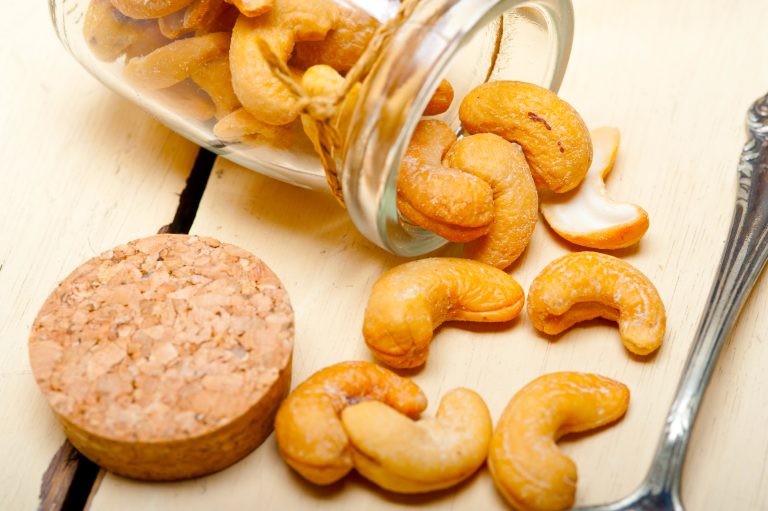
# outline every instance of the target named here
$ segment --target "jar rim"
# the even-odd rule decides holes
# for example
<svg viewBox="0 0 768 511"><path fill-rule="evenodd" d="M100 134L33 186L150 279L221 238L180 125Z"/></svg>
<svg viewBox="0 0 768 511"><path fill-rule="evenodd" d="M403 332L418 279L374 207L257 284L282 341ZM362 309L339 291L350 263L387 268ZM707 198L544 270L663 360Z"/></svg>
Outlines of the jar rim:
<svg viewBox="0 0 768 511"><path fill-rule="evenodd" d="M344 146L341 179L345 202L351 219L362 234L377 245L400 256L413 257L433 251L449 242L435 234L400 221L396 203L396 184L401 160L425 107L453 59L466 42L497 19L527 10L538 18L546 32L547 42L543 53L545 60L538 83L556 92L561 84L570 53L573 34L573 8L570 0L433 0L420 3L411 16L396 32L389 45L374 66L363 88Z"/></svg>

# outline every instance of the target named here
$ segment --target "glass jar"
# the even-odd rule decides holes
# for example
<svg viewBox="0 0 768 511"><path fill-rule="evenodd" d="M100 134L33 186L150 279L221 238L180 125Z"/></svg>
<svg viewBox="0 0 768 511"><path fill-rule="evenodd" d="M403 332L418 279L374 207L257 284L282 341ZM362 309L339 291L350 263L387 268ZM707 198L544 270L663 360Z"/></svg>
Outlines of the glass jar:
<svg viewBox="0 0 768 511"><path fill-rule="evenodd" d="M407 19L397 27L366 77L348 129L340 134L343 141L338 156L339 178L349 216L362 234L378 245L400 256L416 256L435 250L448 241L412 224L399 214L396 205L396 182L402 156L427 104L444 77L452 84L456 96L448 111L436 117L460 132L458 110L462 98L475 87L489 80L511 79L536 83L557 92L569 57L573 33L573 10L570 0L421 0ZM289 147L263 142L224 141L213 134L215 121L193 112L195 97L172 97L160 90L148 91L134 86L124 76L124 56L108 61L96 56L84 34L89 4L109 0L49 0L51 16L61 41L85 68L108 87L142 107L171 129L203 147L252 170L295 185L328 191L325 173L309 140L298 137ZM360 8L381 22L395 15L400 5L399 0L338 0L344 8ZM111 19L106 23L120 23L126 20Z"/></svg>

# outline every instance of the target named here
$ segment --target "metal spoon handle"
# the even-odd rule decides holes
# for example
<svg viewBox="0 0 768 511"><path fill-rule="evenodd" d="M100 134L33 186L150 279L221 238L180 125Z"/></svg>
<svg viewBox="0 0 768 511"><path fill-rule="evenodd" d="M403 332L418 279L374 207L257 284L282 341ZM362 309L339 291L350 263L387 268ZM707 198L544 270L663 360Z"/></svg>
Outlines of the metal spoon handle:
<svg viewBox="0 0 768 511"><path fill-rule="evenodd" d="M653 495L671 497L679 507L679 493L680 477L691 430L706 387L709 381L717 359L739 313L768 258L768 97L763 97L754 104L748 114L748 125L751 137L742 153L739 166L739 187L731 226L719 267L698 328L649 473L644 483L645 490Z"/></svg>

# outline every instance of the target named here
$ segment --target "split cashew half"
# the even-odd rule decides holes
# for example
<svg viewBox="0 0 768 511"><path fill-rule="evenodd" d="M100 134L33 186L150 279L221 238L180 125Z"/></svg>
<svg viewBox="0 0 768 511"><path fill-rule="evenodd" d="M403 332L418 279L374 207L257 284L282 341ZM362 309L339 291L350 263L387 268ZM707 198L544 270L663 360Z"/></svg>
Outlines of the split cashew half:
<svg viewBox="0 0 768 511"><path fill-rule="evenodd" d="M529 83L510 81L497 81L483 84L471 91L463 100L459 114L463 127L470 133L493 133L520 145L527 159L537 186L561 193L571 190L580 184L589 169L592 159L592 145L589 132L584 122L576 110L549 90Z"/></svg>
<svg viewBox="0 0 768 511"><path fill-rule="evenodd" d="M259 121L276 125L286 125L297 119L301 109L301 104L291 91L274 75L261 51L258 41L263 40L280 60L287 63L297 41L322 41L337 22L339 14L338 6L332 0L275 0L273 8L266 14L256 17L240 16L233 30L230 53L230 59L234 90L244 108Z"/></svg>
<svg viewBox="0 0 768 511"><path fill-rule="evenodd" d="M453 242L466 242L486 234L493 219L493 190L483 179L454 168L443 167L442 160L450 146L456 142L456 136L447 124L436 120L425 120L418 124L401 163L397 186L397 203L399 211L412 222Z"/></svg>
<svg viewBox="0 0 768 511"><path fill-rule="evenodd" d="M382 488L400 493L424 493L454 486L472 475L485 462L492 432L491 416L483 399L476 393L468 389L458 388L447 393L441 401L436 417L415 421L381 402L369 401L346 408L342 413L341 420L352 447L355 469L362 475Z"/></svg>
<svg viewBox="0 0 768 511"><path fill-rule="evenodd" d="M577 466L556 446L556 441L565 434L591 430L615 421L625 414L631 394L625 385L598 375L569 372L547 374L528 384L515 395L505 409L494 431L488 455L488 467L498 489L514 508L521 511L552 511L568 509L574 505L577 479Z"/></svg>
<svg viewBox="0 0 768 511"><path fill-rule="evenodd" d="M464 247L464 256L504 269L517 259L528 246L537 221L538 195L529 167L522 153L512 144L497 135L489 134L478 134L463 138L451 147L443 161L444 167L452 167L479 177L488 183L493 191L494 218L488 233L484 236L468 243Z"/></svg>
<svg viewBox="0 0 768 511"><path fill-rule="evenodd" d="M524 304L524 293L518 283L508 274L494 267L472 260L453 258L428 258L403 264L388 271L374 284L365 312L363 330L365 341L377 359L390 366L398 368L411 368L423 365L427 359L434 330L446 321L501 322L510 321L518 316Z"/></svg>
<svg viewBox="0 0 768 511"><path fill-rule="evenodd" d="M340 420L339 415L346 407L365 400L378 400L410 417L417 417L427 406L426 397L415 383L375 364L364 362L344 362L320 370L296 388L281 405L275 420L275 434L280 453L286 462L306 479L316 484L328 485L344 477L354 466L348 439Z"/></svg>
<svg viewBox="0 0 768 511"><path fill-rule="evenodd" d="M612 256L594 252L570 253L550 263L536 278L531 285L528 295L527 311L533 325L538 330L551 335L559 334L579 322L600 317L618 322L620 335L626 350L639 355L651 354L661 346L665 331L666 319L665 309L657 290L647 277L628 263Z"/></svg>
<svg viewBox="0 0 768 511"><path fill-rule="evenodd" d="M579 188L565 194L542 193L541 204L541 212L548 223L560 236L574 244L586 247L600 249L615 249L627 247L635 244L642 238L649 226L648 215L642 208L633 204L615 202L608 197L604 180L612 170L619 145L620 135L616 128L598 128L591 132L594 154L591 166L584 181Z"/></svg>
<svg viewBox="0 0 768 511"><path fill-rule="evenodd" d="M183 9L192 3L195 0L110 0L113 6L126 16L136 19L148 19L159 18Z"/></svg>

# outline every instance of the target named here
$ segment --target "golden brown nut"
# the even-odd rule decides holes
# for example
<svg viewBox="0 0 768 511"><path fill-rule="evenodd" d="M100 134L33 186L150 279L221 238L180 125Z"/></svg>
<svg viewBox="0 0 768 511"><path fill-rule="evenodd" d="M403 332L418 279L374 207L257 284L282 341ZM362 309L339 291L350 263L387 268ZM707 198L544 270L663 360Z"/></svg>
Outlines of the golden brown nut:
<svg viewBox="0 0 768 511"><path fill-rule="evenodd" d="M213 30L221 25L220 17L226 15L229 5L222 0L194 0L194 2L184 9L158 19L158 24L162 32L166 37L174 39L188 33L194 32L198 36L217 31L230 31L234 25L234 18L228 28Z"/></svg>
<svg viewBox="0 0 768 511"><path fill-rule="evenodd" d="M298 386L281 405L275 420L275 434L280 453L286 462L305 478L314 483L323 485L330 484L343 477L354 467L348 439L338 416L346 407L364 400L374 400L381 401L410 417L416 417L426 408L427 400L416 384L372 363L364 362L345 362L322 369Z"/></svg>
<svg viewBox="0 0 768 511"><path fill-rule="evenodd" d="M450 147L456 140L456 136L447 124L436 120L425 120L418 124L401 164L397 187L397 203L399 211L412 222L453 242L466 242L487 234L493 219L493 190L484 180L456 169L442 166L442 159Z"/></svg>
<svg viewBox="0 0 768 511"><path fill-rule="evenodd" d="M191 79L203 89L210 97L216 106L216 118L220 120L241 107L238 99L233 90L231 82L231 75L228 56L209 62L198 69L191 75Z"/></svg>
<svg viewBox="0 0 768 511"><path fill-rule="evenodd" d="M195 0L110 0L114 7L127 16L137 19L150 19L162 17L180 10L191 4Z"/></svg>
<svg viewBox="0 0 768 511"><path fill-rule="evenodd" d="M619 144L620 134L616 128L598 128L591 132L594 154L590 170L581 186L566 194L543 193L541 200L541 210L544 217L555 232L572 243L585 247L601 249L617 249L627 247L638 243L649 227L648 214L640 207L633 204L616 202L608 197L604 180L612 170Z"/></svg>
<svg viewBox="0 0 768 511"><path fill-rule="evenodd" d="M253 18L241 15L238 19L232 34L230 57L234 89L244 108L259 121L275 125L284 125L298 119L301 107L297 99L285 85L274 75L260 49L259 40L266 42L278 59L287 62L297 41L322 40L337 22L339 10L332 0L276 0L273 9L267 14Z"/></svg>
<svg viewBox="0 0 768 511"><path fill-rule="evenodd" d="M498 136L491 134L479 134L466 137L458 141L448 152L443 161L445 167L453 167L476 176L487 182L493 190L494 220L487 235L465 244L464 256L504 269L517 259L529 244L537 221L538 199L537 191L524 156L515 146Z"/></svg>
<svg viewBox="0 0 768 511"><path fill-rule="evenodd" d="M144 27L136 41L125 49L125 56L127 61L136 57L141 57L147 55L153 51L172 42L171 39L166 38L162 33L157 22L151 21Z"/></svg>
<svg viewBox="0 0 768 511"><path fill-rule="evenodd" d="M447 393L442 399L435 418L425 418L415 421L381 402L371 401L358 404L347 408L342 412L341 419L351 445L355 468L359 473L382 488L401 493L423 493L451 487L470 477L485 462L492 431L491 416L483 399L476 393L468 389L458 388Z"/></svg>
<svg viewBox="0 0 768 511"><path fill-rule="evenodd" d="M278 126L267 124L257 120L243 108L238 108L218 121L214 126L213 131L215 136L222 141L230 143L245 142L256 142L260 140L275 146L287 147L291 145L293 137L293 125Z"/></svg>
<svg viewBox="0 0 768 511"><path fill-rule="evenodd" d="M327 36L324 40L314 41L298 42L295 47L294 53L290 64L302 69L307 69L315 65L326 65L330 66L342 74L346 74L359 59L366 48L377 27L379 26L379 22L362 9L350 6L349 8L342 8L337 25Z"/></svg>
<svg viewBox="0 0 768 511"><path fill-rule="evenodd" d="M625 414L631 394L625 385L598 375L566 372L545 375L528 384L515 395L505 409L494 431L488 455L488 467L498 489L513 508L523 511L556 511L571 508L575 499L577 472L574 462L557 447L556 441L565 434L591 430L615 421Z"/></svg>
<svg viewBox="0 0 768 511"><path fill-rule="evenodd" d="M464 128L470 133L493 133L521 146L531 168L537 186L561 193L572 189L579 185L588 171L592 158L592 146L588 129L579 114L567 103L548 90L529 83L510 81L496 81L480 85L466 96L461 105L459 115Z"/></svg>
<svg viewBox="0 0 768 511"><path fill-rule="evenodd" d="M430 258L402 264L388 271L374 284L365 312L363 332L366 343L377 359L390 366L398 368L418 367L426 362L434 330L446 321L501 322L510 321L518 316L524 304L523 290L513 278L497 268L472 260L453 258Z"/></svg>
<svg viewBox="0 0 768 511"><path fill-rule="evenodd" d="M83 36L89 47L96 57L104 61L114 61L124 53L130 46L138 41L144 28L142 23L124 16L114 8L109 0L91 0L86 13L83 28Z"/></svg>
<svg viewBox="0 0 768 511"><path fill-rule="evenodd" d="M442 80L427 106L424 112L424 116L432 116L444 113L450 108L454 98L454 90L450 82L444 79Z"/></svg>
<svg viewBox="0 0 768 511"><path fill-rule="evenodd" d="M152 52L145 56L132 59L127 63L124 69L124 77L135 86L146 89L159 89L169 87L188 78L204 65L212 61L226 57L229 46L230 34L223 32L219 32L206 35L177 40Z"/></svg>
<svg viewBox="0 0 768 511"><path fill-rule="evenodd" d="M625 348L638 355L646 355L656 350L661 346L665 331L666 317L664 306L655 287L647 277L628 263L612 256L594 252L580 252L566 255L550 263L532 283L528 295L527 314L536 329L551 335L559 334L579 322L601 317L618 322L620 335Z"/></svg>

